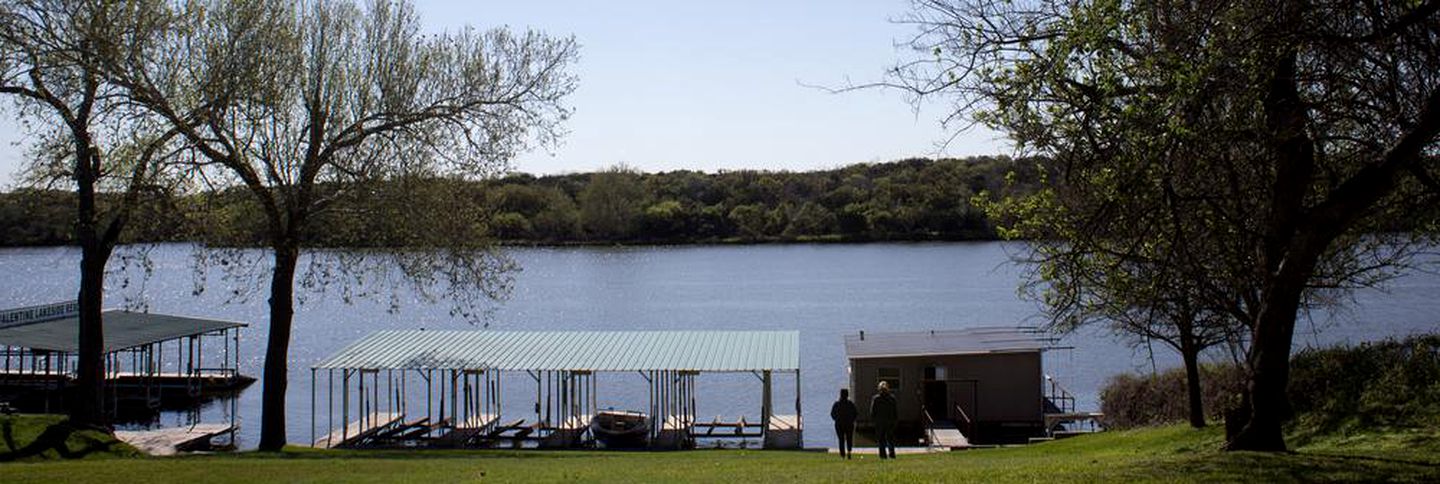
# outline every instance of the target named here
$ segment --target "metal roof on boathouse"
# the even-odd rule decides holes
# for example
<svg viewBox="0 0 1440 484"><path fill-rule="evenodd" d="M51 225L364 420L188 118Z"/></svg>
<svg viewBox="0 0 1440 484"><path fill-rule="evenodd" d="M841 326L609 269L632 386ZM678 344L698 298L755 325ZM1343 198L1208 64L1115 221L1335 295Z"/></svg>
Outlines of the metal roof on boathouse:
<svg viewBox="0 0 1440 484"><path fill-rule="evenodd" d="M221 320L119 310L107 310L102 313L104 328L104 352L120 351L146 345L238 327L246 327L244 323ZM36 321L19 321L13 324L0 324L0 347L4 345L49 351L74 352L78 349L79 316L66 314L55 318Z"/></svg>
<svg viewBox="0 0 1440 484"><path fill-rule="evenodd" d="M967 328L944 330L893 332L863 332L845 335L845 349L848 358L853 359L948 355L967 355L1030 352L1041 352L1057 348L1054 338L1034 328L999 326L983 326Z"/></svg>
<svg viewBox="0 0 1440 484"><path fill-rule="evenodd" d="M366 369L487 369L507 371L536 370L597 371L634 371L673 370L713 372L799 369L799 335L797 331L510 331L476 330L387 330L371 334L315 365L317 369L361 368Z"/></svg>

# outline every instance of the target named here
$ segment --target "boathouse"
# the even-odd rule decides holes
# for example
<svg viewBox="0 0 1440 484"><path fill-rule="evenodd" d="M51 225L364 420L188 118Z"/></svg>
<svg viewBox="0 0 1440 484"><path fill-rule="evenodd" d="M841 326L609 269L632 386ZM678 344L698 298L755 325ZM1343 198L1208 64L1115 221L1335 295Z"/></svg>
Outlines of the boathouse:
<svg viewBox="0 0 1440 484"><path fill-rule="evenodd" d="M896 433L903 439L960 448L975 443L999 443L1020 442L1047 436L1047 416L1074 412L1074 399L1044 373L1042 354L1055 347L1052 339L1032 329L1009 327L980 327L967 329L906 332L862 332L845 335L850 389L861 409L860 429L870 428L868 405L880 381L886 382L898 400L899 426Z"/></svg>
<svg viewBox="0 0 1440 484"><path fill-rule="evenodd" d="M168 438L197 449L207 446L210 437L225 435L233 442L237 392L254 382L254 378L239 374L239 331L247 325L231 321L119 310L103 310L106 411L120 423L151 423L160 410L198 410L202 403L221 399L229 408L229 421L167 433ZM63 409L67 390L76 383L78 362L78 304L74 301L0 311L0 406L27 412L53 412ZM130 432L146 439L151 436Z"/></svg>
<svg viewBox="0 0 1440 484"><path fill-rule="evenodd" d="M646 421L642 444L650 448L690 448L700 439L754 439L766 448L800 448L802 441L798 331L585 331L393 330L376 332L352 344L312 367L311 438L316 447L377 448L522 446L548 448L607 447L593 427L597 415L617 416L616 412L599 409L603 392L596 375L605 373L642 379L647 385L646 406L618 416ZM719 416L703 421L697 414L697 380L714 373L753 373L758 384L759 421ZM795 387L794 414L777 413L772 393L777 375L790 376ZM533 412L513 413L514 405L505 406L506 397L533 401ZM522 374L520 389L501 386Z"/></svg>

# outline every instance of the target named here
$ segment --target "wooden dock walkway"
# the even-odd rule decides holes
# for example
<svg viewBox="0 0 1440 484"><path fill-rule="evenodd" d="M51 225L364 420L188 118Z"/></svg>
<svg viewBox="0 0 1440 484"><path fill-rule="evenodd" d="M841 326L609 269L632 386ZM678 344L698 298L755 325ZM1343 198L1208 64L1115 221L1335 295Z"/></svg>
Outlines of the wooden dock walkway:
<svg viewBox="0 0 1440 484"><path fill-rule="evenodd" d="M1098 422L1104 418L1104 414L1099 412L1068 412L1066 413L1045 413L1044 417L1046 428L1054 428L1057 424L1064 423Z"/></svg>
<svg viewBox="0 0 1440 484"><path fill-rule="evenodd" d="M349 423L345 428L338 429L326 436L314 442L312 446L316 448L337 448L350 446L359 441L372 436L390 426L395 424L403 419L403 414L392 412L374 412L367 416Z"/></svg>
<svg viewBox="0 0 1440 484"><path fill-rule="evenodd" d="M692 431L696 437L713 437L717 438L730 437L746 438L763 436L762 425L758 422L747 422L743 416L735 421L723 421L720 416L716 416L711 422L694 422Z"/></svg>
<svg viewBox="0 0 1440 484"><path fill-rule="evenodd" d="M589 428L590 421L594 417L590 415L576 415L568 418L555 427L548 429L548 433L539 443L540 448L572 448L581 445L583 437Z"/></svg>
<svg viewBox="0 0 1440 484"><path fill-rule="evenodd" d="M230 424L198 424L190 427L182 427L155 429L151 430L115 431L116 438L129 444L150 455L159 456L174 455L179 452L206 449L213 438L235 430Z"/></svg>
<svg viewBox="0 0 1440 484"><path fill-rule="evenodd" d="M161 399L162 403L184 405L209 398L230 395L253 384L257 379L233 371L223 372L207 372L188 374L164 373L148 374L129 372L111 372L106 375L108 389L120 400ZM0 393L34 390L56 391L75 385L77 380L73 374L56 372L22 372L14 369L10 371L0 370Z"/></svg>
<svg viewBox="0 0 1440 484"><path fill-rule="evenodd" d="M451 429L435 441L436 445L443 447L462 447L466 446L475 439L484 435L498 421L498 416L493 414L473 415L463 422Z"/></svg>
<svg viewBox="0 0 1440 484"><path fill-rule="evenodd" d="M770 430L774 431L791 430L797 430L801 429L799 416L795 415L771 415Z"/></svg>
<svg viewBox="0 0 1440 484"><path fill-rule="evenodd" d="M799 449L802 445L802 421L799 415L771 415L769 427L765 432L763 439L763 447L769 449Z"/></svg>

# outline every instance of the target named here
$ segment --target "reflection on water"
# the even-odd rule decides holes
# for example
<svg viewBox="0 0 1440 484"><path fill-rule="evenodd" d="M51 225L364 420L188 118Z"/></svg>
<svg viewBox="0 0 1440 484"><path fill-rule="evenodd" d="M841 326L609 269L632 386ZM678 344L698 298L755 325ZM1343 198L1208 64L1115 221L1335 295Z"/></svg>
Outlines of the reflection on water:
<svg viewBox="0 0 1440 484"><path fill-rule="evenodd" d="M801 335L801 395L807 423L806 446L832 444L827 410L836 390L847 382L842 336L848 332L939 329L986 325L1042 325L1038 307L1016 296L1021 269L1008 261L1007 252L1020 248L1010 243L968 243L705 246L622 248L522 248L508 251L521 266L511 298L497 307L488 327L509 330L661 330L673 329L798 330ZM307 295L295 318L287 415L291 442L304 442L310 437L310 365L371 331L393 328L480 329L450 316L448 304L425 304L412 294L400 294L400 311L392 313L390 297L367 298L346 306L334 293ZM242 372L260 377L266 326L264 295L229 304L231 283L212 273L207 290L196 296L191 245L164 245L150 252L150 277L139 266L110 276L107 306L141 302L152 311L250 322L241 339ZM1394 281L1387 292L1369 291L1356 294L1354 305L1342 312L1321 315L1297 329L1297 346L1352 342L1433 330L1440 319L1440 275L1412 274ZM1078 397L1080 409L1096 408L1095 394L1107 376L1124 371L1150 371L1152 348L1130 348L1095 330L1065 337L1046 358L1046 370ZM63 248L0 249L0 306L15 307L73 298L78 286L78 250ZM699 418L759 418L760 382L750 374L703 375L698 382ZM615 374L600 377L599 407L643 408L646 385L638 375ZM533 413L533 381L521 374L505 382L505 413L519 417ZM241 446L253 446L258 439L260 384L240 396ZM793 381L777 380L776 407L788 413L796 396ZM1178 361L1166 347L1154 346L1155 367L1175 366ZM207 417L221 418L229 409L218 405L206 409ZM163 415L164 423L184 423L190 415Z"/></svg>

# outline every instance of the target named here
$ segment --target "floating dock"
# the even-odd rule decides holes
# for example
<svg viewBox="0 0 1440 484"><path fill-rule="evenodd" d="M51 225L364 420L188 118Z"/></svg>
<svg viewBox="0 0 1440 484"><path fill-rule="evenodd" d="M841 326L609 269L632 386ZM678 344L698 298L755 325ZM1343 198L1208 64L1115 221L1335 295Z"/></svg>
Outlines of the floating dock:
<svg viewBox="0 0 1440 484"><path fill-rule="evenodd" d="M227 424L197 424L193 426L156 429L152 430L115 430L116 438L150 455L157 456L174 455L179 452L210 450L214 447L212 442L216 437L226 436L231 439L229 446L233 447L233 435L237 428Z"/></svg>
<svg viewBox="0 0 1440 484"><path fill-rule="evenodd" d="M106 380L107 392L118 405L139 401L152 408L187 408L195 403L230 395L244 389L255 382L255 378L239 374L233 371L209 372L189 374L139 374L128 372L107 376ZM48 403L52 408L59 408L60 392L77 384L75 375L68 373L32 373L14 370L8 371L0 370L0 395L22 396L28 394L33 396L17 398L36 402L25 407L33 410ZM41 398L49 398L50 402L43 402Z"/></svg>

